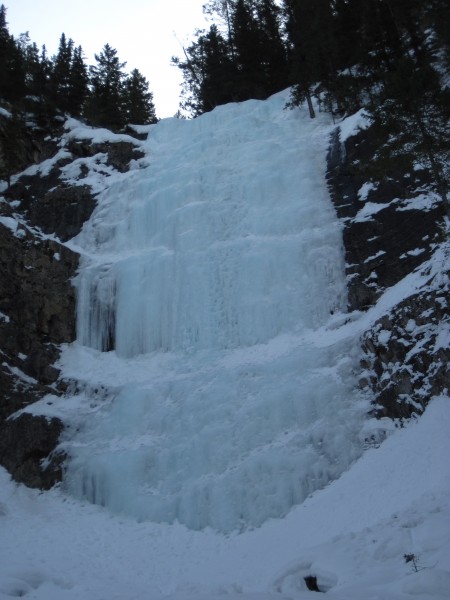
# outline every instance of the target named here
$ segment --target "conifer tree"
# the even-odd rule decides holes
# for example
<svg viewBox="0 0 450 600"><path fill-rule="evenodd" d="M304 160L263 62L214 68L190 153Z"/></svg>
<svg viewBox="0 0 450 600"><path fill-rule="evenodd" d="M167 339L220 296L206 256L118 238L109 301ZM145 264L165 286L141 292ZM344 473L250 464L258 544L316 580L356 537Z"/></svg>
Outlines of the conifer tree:
<svg viewBox="0 0 450 600"><path fill-rule="evenodd" d="M82 114L83 107L88 94L88 84L89 80L88 69L83 58L83 51L81 45L73 49L72 60L70 66L70 72L67 103L68 112L73 116L77 117Z"/></svg>
<svg viewBox="0 0 450 600"><path fill-rule="evenodd" d="M14 109L12 114L6 118L2 120L2 125L0 129L0 179L6 181L9 188L11 182L12 175L20 170L23 166L23 149L21 143L25 133L25 127L23 117Z"/></svg>
<svg viewBox="0 0 450 600"><path fill-rule="evenodd" d="M209 0L203 7L203 13L213 18L215 24L219 33L222 35L222 30L225 29L225 38L232 60L235 60L235 51L232 30L232 17L236 4L237 0Z"/></svg>
<svg viewBox="0 0 450 600"><path fill-rule="evenodd" d="M432 24L435 35L435 39L432 40L433 48L437 60L443 60L443 61L448 73L450 70L450 37L449 33L450 29L450 6L447 0L430 0L427 15Z"/></svg>
<svg viewBox="0 0 450 600"><path fill-rule="evenodd" d="M18 45L9 32L6 17L6 9L3 3L0 7L0 98L13 102L23 98L25 91L25 75L22 54Z"/></svg>
<svg viewBox="0 0 450 600"><path fill-rule="evenodd" d="M83 115L94 125L119 130L125 126L126 116L124 92L124 84L125 74L123 70L126 63L121 63L117 55L117 50L106 44L100 53L95 55L97 64L90 67L90 90Z"/></svg>
<svg viewBox="0 0 450 600"><path fill-rule="evenodd" d="M217 26L213 23L208 32L197 32L197 39L185 50L185 61L174 56L173 64L180 68L183 74L183 99L182 108L195 116L212 109L217 106L238 99L235 95L236 91L236 69L230 54L228 45L220 33Z"/></svg>
<svg viewBox="0 0 450 600"><path fill-rule="evenodd" d="M265 98L289 85L287 51L281 34L280 17L280 10L274 0L210 0L204 7L204 12L217 20L210 28L208 32L197 32L197 39L190 47L184 50L186 60L173 59L173 63L183 71L185 104L184 108L189 110L195 115L211 109L220 104L252 98Z"/></svg>
<svg viewBox="0 0 450 600"><path fill-rule="evenodd" d="M149 90L149 86L148 82L138 69L134 69L125 82L125 110L127 122L133 124L151 124L157 122L155 107L153 103L153 95Z"/></svg>
<svg viewBox="0 0 450 600"><path fill-rule="evenodd" d="M261 67L264 71L265 91L266 96L284 89L289 85L289 78L287 53L287 49L281 34L281 10L273 0L259 0L256 6L258 21L261 32Z"/></svg>
<svg viewBox="0 0 450 600"><path fill-rule="evenodd" d="M315 114L311 98L313 84L321 82L325 88L331 87L331 82L335 79L337 70L335 62L336 50L332 6L330 0L284 0L284 11L286 19L286 30L290 45L291 76L292 82L295 86L292 99L295 104L307 100L310 116L314 118Z"/></svg>
<svg viewBox="0 0 450 600"><path fill-rule="evenodd" d="M450 138L448 134L450 119L450 90L443 84L440 72L433 66L433 58L419 29L412 34L410 29L414 26L411 21L407 27L399 29L402 48L395 60L391 62L391 68L378 77L376 93L374 93L368 106L379 137L383 142L375 162L381 161L381 164L400 162L403 168L411 171L417 167L426 169L429 173L437 191L448 208L448 199L450 176Z"/></svg>
<svg viewBox="0 0 450 600"><path fill-rule="evenodd" d="M202 112L209 110L237 99L238 93L235 87L236 81L236 67L232 57L231 50L227 43L218 30L217 26L212 25L202 41L202 52L203 74L201 96Z"/></svg>
<svg viewBox="0 0 450 600"><path fill-rule="evenodd" d="M70 91L71 69L74 41L71 39L68 40L63 32L59 40L58 54L54 57L50 81L50 94L51 100L55 107L64 112L69 112L70 108L70 104L69 95Z"/></svg>
<svg viewBox="0 0 450 600"><path fill-rule="evenodd" d="M47 75L44 64L41 61L41 57L36 43L29 43L24 50L24 66L26 82L27 94L36 97L42 97L46 91L47 85Z"/></svg>
<svg viewBox="0 0 450 600"><path fill-rule="evenodd" d="M237 69L236 92L236 96L241 100L245 100L251 98L262 98L266 97L265 83L265 76L264 71L261 65L264 55L264 49L262 32L259 26L254 5L246 0L237 0L236 6L232 16L232 30L235 53L235 60Z"/></svg>

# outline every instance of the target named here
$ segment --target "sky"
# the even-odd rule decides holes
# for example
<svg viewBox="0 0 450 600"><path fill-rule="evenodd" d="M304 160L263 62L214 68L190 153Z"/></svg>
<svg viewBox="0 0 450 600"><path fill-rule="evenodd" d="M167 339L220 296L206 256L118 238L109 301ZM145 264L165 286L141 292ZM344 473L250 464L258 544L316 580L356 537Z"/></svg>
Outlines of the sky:
<svg viewBox="0 0 450 600"><path fill-rule="evenodd" d="M31 40L40 47L45 44L50 55L56 54L60 36L62 32L83 48L88 64L95 64L94 53L98 54L107 42L116 49L121 62L127 62L125 69L128 73L136 67L149 80L149 89L153 93L157 116L161 118L173 116L178 110L180 90L182 79L180 70L170 64L172 55L182 56L181 43L186 45L196 28L206 27L201 7L207 0L125 0L78 0L74 2L62 2L58 0L4 0L10 33L16 36L28 30Z"/></svg>

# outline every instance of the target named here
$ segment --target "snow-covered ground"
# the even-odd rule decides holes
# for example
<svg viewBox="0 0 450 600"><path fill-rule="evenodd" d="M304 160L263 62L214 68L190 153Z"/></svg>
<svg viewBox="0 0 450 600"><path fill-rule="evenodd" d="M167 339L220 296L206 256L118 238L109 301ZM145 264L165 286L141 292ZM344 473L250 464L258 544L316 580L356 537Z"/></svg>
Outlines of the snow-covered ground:
<svg viewBox="0 0 450 600"><path fill-rule="evenodd" d="M12 483L5 471L1 472L0 499L0 598L24 596L41 600L150 600L168 597L178 600L274 600L278 597L302 600L316 596L305 587L304 576L317 576L318 585L331 598L344 600L448 600L450 587L450 478L448 457L450 453L450 409L448 398L436 398L421 419L395 431L377 448L368 449L357 463L338 480L314 494L282 519L271 519L259 528L240 534L223 535L210 530L194 531L179 525L156 524L113 515L104 508L72 499L57 489L42 493ZM417 559L418 572L403 557L412 553Z"/></svg>
<svg viewBox="0 0 450 600"><path fill-rule="evenodd" d="M41 493L12 483L5 471L0 471L0 598L25 596L41 600L89 599L260 600L311 598L304 577L315 577L320 591L340 600L443 600L450 595L450 469L448 465L450 412L448 397L434 398L422 418L396 430L392 422L366 419L367 400L357 390L359 336L388 309L418 289L445 258L439 248L429 264L384 293L375 307L363 314L345 314L345 280L340 228L329 200L324 179L326 149L331 126L325 115L311 122L303 110L283 111L287 95L280 94L267 101L224 106L191 122L169 119L151 128L148 141L140 145L148 155L127 174L110 173L93 218L70 244L85 256L77 284L79 289L78 342L64 349L60 363L65 376L80 382L77 391L60 399L50 396L27 409L35 413L61 416L69 426L61 445L72 456L62 487ZM93 133L71 121L68 135L92 137ZM342 127L348 137L359 122L354 118ZM101 189L97 171L94 189Z"/></svg>

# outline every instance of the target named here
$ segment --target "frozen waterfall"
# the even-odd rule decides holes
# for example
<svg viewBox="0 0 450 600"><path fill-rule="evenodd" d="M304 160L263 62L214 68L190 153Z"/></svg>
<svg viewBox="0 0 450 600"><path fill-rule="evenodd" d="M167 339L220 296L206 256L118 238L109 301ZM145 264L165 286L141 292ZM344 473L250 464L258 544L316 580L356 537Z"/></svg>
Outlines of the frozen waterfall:
<svg viewBox="0 0 450 600"><path fill-rule="evenodd" d="M332 314L345 310L346 298L341 230L329 198L324 178L326 145L331 126L324 115L312 121L302 109L284 110L287 94L279 94L266 101L250 101L219 108L192 121L167 119L152 127L147 144L150 166L118 177L99 198L97 209L75 241L85 254L78 280L78 342L66 350L65 362L80 381L85 382L86 412L78 416L77 433L66 441L70 457L65 484L72 494L105 506L114 511L159 522L180 522L195 530L209 526L225 532L260 525L270 517L281 517L309 494L340 475L361 452L359 436L364 414L352 372L359 355L349 340L333 344L315 344L315 332L324 327Z"/></svg>

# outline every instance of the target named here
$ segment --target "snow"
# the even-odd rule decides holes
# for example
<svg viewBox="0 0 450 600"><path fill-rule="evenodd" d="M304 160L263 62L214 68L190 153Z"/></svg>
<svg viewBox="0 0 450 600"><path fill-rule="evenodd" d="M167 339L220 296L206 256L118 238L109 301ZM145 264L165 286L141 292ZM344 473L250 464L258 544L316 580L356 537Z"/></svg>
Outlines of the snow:
<svg viewBox="0 0 450 600"><path fill-rule="evenodd" d="M364 261L364 263L368 263L373 261L374 260L387 253L386 252L381 250L376 253L376 254L369 257Z"/></svg>
<svg viewBox="0 0 450 600"><path fill-rule="evenodd" d="M428 261L384 293L368 312L347 314L341 228L330 203L324 177L327 142L332 127L323 114L309 121L306 110L285 111L286 93L266 101L224 106L193 121L167 119L154 126L144 147L150 167L108 177L91 220L69 245L84 253L78 280L78 342L65 346L60 362L64 377L77 382L75 390L62 397L49 395L25 411L60 418L70 425L60 446L71 455L63 485L44 493L17 485L0 469L0 598L27 596L36 600L149 600L305 600L316 597L307 589L304 577L316 576L319 589L335 600L443 600L448 597L450 541L449 397L434 397L422 417L397 428L393 421L367 419L367 400L357 389L360 335L399 302L421 289L448 264L449 251L442 244ZM450 330L442 328L435 345L448 346ZM417 559L418 572L403 558L410 553ZM389 331L379 330L379 343L388 340ZM113 329L117 338L114 350L109 347Z"/></svg>
<svg viewBox="0 0 450 600"><path fill-rule="evenodd" d="M78 140L89 140L94 144L125 142L130 143L137 147L141 146L142 142L131 136L124 134L117 134L113 133L109 130L101 128L94 128L83 123L73 118L66 119L64 126L66 132L63 137L64 142L75 139Z"/></svg>
<svg viewBox="0 0 450 600"><path fill-rule="evenodd" d="M358 212L354 218L354 222L363 222L371 220L375 214L389 207L391 203L378 203L366 202L362 208Z"/></svg>
<svg viewBox="0 0 450 600"><path fill-rule="evenodd" d="M154 126L153 124L149 125L129 124L128 127L140 135L144 135L144 134L148 135L151 131Z"/></svg>
<svg viewBox="0 0 450 600"><path fill-rule="evenodd" d="M441 201L437 194L432 193L428 192L429 193L422 193L417 196L412 198L399 200L399 205L397 208L398 211L416 210L429 210L433 208L437 204Z"/></svg>
<svg viewBox="0 0 450 600"><path fill-rule="evenodd" d="M4 362L2 364L3 368L4 367L22 381L29 384L38 384L37 380L29 376L19 369L20 368L10 366L8 363Z"/></svg>
<svg viewBox="0 0 450 600"><path fill-rule="evenodd" d="M23 238L26 234L24 230L21 226L23 226L22 219L16 214L12 217L0 217L0 224L6 227L13 233L14 237L19 238Z"/></svg>
<svg viewBox="0 0 450 600"><path fill-rule="evenodd" d="M391 336L391 332L387 330L381 330L378 334L378 342L383 345L386 345L389 340Z"/></svg>
<svg viewBox="0 0 450 600"><path fill-rule="evenodd" d="M113 516L106 509L69 498L59 488L43 493L12 483L4 470L0 472L0 517L2 534L0 538L0 599L27 594L36 600L90 599L177 600L211 599L268 600L287 598L302 600L316 597L306 589L303 576L316 575L319 586L329 587L328 597L338 600L382 599L389 600L445 600L448 596L449 572L448 568L450 515L450 474L448 466L450 413L448 398L434 398L423 416L402 429L395 430L380 447L367 450L358 462L338 480L312 496L282 519L271 519L258 529L226 536L210 531L192 531L178 524L166 525ZM417 557L420 570L417 574L402 556L412 553Z"/></svg>
<svg viewBox="0 0 450 600"><path fill-rule="evenodd" d="M360 200L362 201L366 201L369 193L373 190L376 189L376 185L372 182L365 182L358 191L357 195Z"/></svg>
<svg viewBox="0 0 450 600"><path fill-rule="evenodd" d="M72 158L71 153L66 150L61 149L52 157L38 164L29 167L19 174L21 176L32 176L39 175L43 177L49 175L51 171L56 165L59 161ZM17 178L18 176L14 176Z"/></svg>
<svg viewBox="0 0 450 600"><path fill-rule="evenodd" d="M91 157L77 159L62 167L60 177L62 181L71 186L83 186L87 185L91 187L93 195L103 191L108 187L109 182L106 184L106 178L113 180L117 172L112 166L107 164L108 155L105 153L98 153ZM83 171L84 175L80 177Z"/></svg>
<svg viewBox="0 0 450 600"><path fill-rule="evenodd" d="M361 130L367 129L370 125L370 119L364 109L361 109L354 114L342 120L342 121L339 125L340 133L339 138L341 143L343 143L349 138L357 134Z"/></svg>
<svg viewBox="0 0 450 600"><path fill-rule="evenodd" d="M409 256L417 256L425 252L425 249L423 248L416 248L412 250L411 250L406 253L402 254L400 257L401 259L405 258Z"/></svg>
<svg viewBox="0 0 450 600"><path fill-rule="evenodd" d="M16 233L18 227L18 223L17 220L11 217L0 217L0 223L9 229L14 233Z"/></svg>

